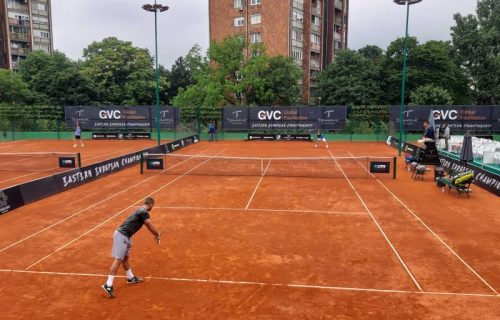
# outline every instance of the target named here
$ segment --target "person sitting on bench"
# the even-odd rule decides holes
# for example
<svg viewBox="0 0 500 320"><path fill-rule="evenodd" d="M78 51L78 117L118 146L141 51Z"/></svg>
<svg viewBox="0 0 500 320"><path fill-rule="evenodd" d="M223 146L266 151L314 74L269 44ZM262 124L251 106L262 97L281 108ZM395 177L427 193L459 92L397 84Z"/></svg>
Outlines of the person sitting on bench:
<svg viewBox="0 0 500 320"><path fill-rule="evenodd" d="M424 145L426 141L434 141L435 137L434 127L433 129L432 125L431 127L428 121L424 121L424 130L425 128L424 136L419 140L418 141L419 144L423 146Z"/></svg>

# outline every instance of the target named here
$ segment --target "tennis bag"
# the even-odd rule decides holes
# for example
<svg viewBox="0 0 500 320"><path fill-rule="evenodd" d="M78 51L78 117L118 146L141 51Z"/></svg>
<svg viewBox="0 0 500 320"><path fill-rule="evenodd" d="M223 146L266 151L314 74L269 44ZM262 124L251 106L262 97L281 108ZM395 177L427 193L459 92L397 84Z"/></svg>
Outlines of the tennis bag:
<svg viewBox="0 0 500 320"><path fill-rule="evenodd" d="M472 171L464 172L463 172L456 175L452 177L452 183L457 186L461 186L465 184L466 183L472 182L472 181L474 177L474 176Z"/></svg>

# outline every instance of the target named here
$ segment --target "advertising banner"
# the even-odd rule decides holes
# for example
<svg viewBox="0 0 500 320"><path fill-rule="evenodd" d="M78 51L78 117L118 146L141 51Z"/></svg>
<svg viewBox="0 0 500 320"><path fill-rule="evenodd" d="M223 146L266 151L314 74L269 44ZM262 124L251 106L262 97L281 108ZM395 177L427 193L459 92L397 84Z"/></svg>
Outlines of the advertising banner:
<svg viewBox="0 0 500 320"><path fill-rule="evenodd" d="M253 107L227 107L223 108L223 130L243 131L250 130L254 131L265 130L340 130L345 129L347 113L347 107L343 106L333 107L317 107L313 106L305 107L264 107L257 106Z"/></svg>
<svg viewBox="0 0 500 320"><path fill-rule="evenodd" d="M111 107L79 106L65 106L65 122L67 127L72 128L76 128L76 122L79 122L82 129L150 129L156 127L156 107L152 106L133 106L125 107L121 106ZM175 124L179 122L180 114L179 108L163 106L160 109L160 128L168 130L175 130Z"/></svg>

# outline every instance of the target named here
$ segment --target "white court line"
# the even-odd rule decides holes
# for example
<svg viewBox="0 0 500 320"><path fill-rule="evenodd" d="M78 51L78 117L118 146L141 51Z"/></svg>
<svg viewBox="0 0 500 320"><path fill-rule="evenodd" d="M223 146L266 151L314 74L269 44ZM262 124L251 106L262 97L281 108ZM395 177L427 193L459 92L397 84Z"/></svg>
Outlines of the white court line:
<svg viewBox="0 0 500 320"><path fill-rule="evenodd" d="M120 211L114 215L100 223L86 232L77 237L69 242L58 248L54 251L27 267L25 270L28 270L34 266L45 260L54 254L62 250L73 243L77 241L81 238L92 232L121 214L126 211L133 207L138 203L142 201L143 198L149 197L170 185L189 174L193 170L194 170L205 163L212 158L209 159L192 168L185 173L170 181L168 183L157 189L153 192L147 195L142 197L131 205ZM212 157L214 157L221 153L222 153L226 150L224 149L217 154Z"/></svg>
<svg viewBox="0 0 500 320"><path fill-rule="evenodd" d="M267 165L260 178L249 200L245 208L246 209L248 209L253 199L256 194L257 190L261 183L268 169L270 164L271 164L272 160L270 160Z"/></svg>
<svg viewBox="0 0 500 320"><path fill-rule="evenodd" d="M4 248L0 249L0 253L29 239L38 235L70 219L79 215L84 212L101 204L116 196L128 191L129 190L162 174L163 171L137 183L130 187L119 192L115 193L104 199L85 208L49 226L30 235ZM208 149L201 151L204 152L208 150Z"/></svg>
<svg viewBox="0 0 500 320"><path fill-rule="evenodd" d="M308 210L286 209L279 209L257 208L235 208L213 207L198 207L186 206L182 207L178 206L156 206L153 208L158 209L185 210L199 210L222 211L251 211L255 212L262 211L268 212L287 213L297 213L320 214L343 215L362 215L366 216L369 215L365 212L354 212L330 211Z"/></svg>
<svg viewBox="0 0 500 320"><path fill-rule="evenodd" d="M436 295L462 297L472 297L491 298L498 299L498 295L473 293L436 292L416 291L367 288L349 287L345 287L326 285L300 284L288 283L279 283L251 281L246 281L228 280L184 278L172 277L166 277L148 276L144 279L175 282L202 283L232 285L249 286L260 286L281 287L335 291L365 292L378 293L400 294L415 295ZM11 273L56 276L81 277L108 278L108 274L85 273L63 272L39 271L35 271L8 269L0 269L0 273ZM116 275L117 278L125 278L126 276L120 275Z"/></svg>
<svg viewBox="0 0 500 320"><path fill-rule="evenodd" d="M419 222L435 237L460 261L484 284L492 291L497 295L499 295L498 291L491 285L474 269L456 252L438 235L418 216L398 197L383 183L375 176L371 173L369 171L366 167L363 166L364 169L369 172L382 187L395 199Z"/></svg>
<svg viewBox="0 0 500 320"><path fill-rule="evenodd" d="M420 285L409 269L405 262L403 260L398 252L395 248L390 240L368 207L352 183L336 160L335 162L339 168L358 198L359 199L379 230L387 242L398 259L400 263L406 271L416 286L420 291L424 291ZM332 154L330 150L327 151L333 159L335 159Z"/></svg>

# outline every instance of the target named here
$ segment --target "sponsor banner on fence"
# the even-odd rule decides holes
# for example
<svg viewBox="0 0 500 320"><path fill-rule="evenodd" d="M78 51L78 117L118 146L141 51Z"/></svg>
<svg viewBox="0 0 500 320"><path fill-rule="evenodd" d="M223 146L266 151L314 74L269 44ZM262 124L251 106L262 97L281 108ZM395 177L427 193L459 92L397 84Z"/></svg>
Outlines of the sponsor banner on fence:
<svg viewBox="0 0 500 320"><path fill-rule="evenodd" d="M111 140L119 139L119 140L123 139L124 140L135 140L144 139L148 140L152 138L150 133L115 133L97 132L99 133L94 133L92 134L92 138L98 140L106 139Z"/></svg>
<svg viewBox="0 0 500 320"><path fill-rule="evenodd" d="M402 152L417 157L421 154L420 153L421 148L415 145L403 141L402 144ZM399 140L395 138L390 136L387 141L387 144L397 149L399 148Z"/></svg>
<svg viewBox="0 0 500 320"><path fill-rule="evenodd" d="M187 146L187 145L198 142L199 139L197 135L147 149L86 166L43 178L22 184L18 186L0 191L0 214L6 213L21 206L44 198L76 187L108 175L139 163L140 162L142 153L167 153L171 145Z"/></svg>
<svg viewBox="0 0 500 320"><path fill-rule="evenodd" d="M460 131L483 131L500 130L500 106L412 106L406 106L403 115L404 127L406 131L423 131L423 122L429 119L431 110L434 110L434 116L436 127L442 127L445 123L449 125L451 131L455 130ZM400 106L391 106L391 118L398 128L400 120Z"/></svg>
<svg viewBox="0 0 500 320"><path fill-rule="evenodd" d="M121 107L123 106L109 107L81 106L65 106L65 122L67 127L72 128L76 128L76 122L80 123L82 129L148 129L156 127L156 107L152 106L139 106ZM179 108L162 106L160 109L160 127L164 129L171 130L175 130L175 125L179 122L180 114Z"/></svg>
<svg viewBox="0 0 500 320"><path fill-rule="evenodd" d="M288 141L311 141L311 135L309 134L282 134L284 135L276 134L248 134L248 140L267 140Z"/></svg>
<svg viewBox="0 0 500 320"><path fill-rule="evenodd" d="M19 186L15 186L4 190L0 190L0 215L8 212L24 205L23 198Z"/></svg>
<svg viewBox="0 0 500 320"><path fill-rule="evenodd" d="M340 130L345 128L347 113L347 107L343 106L333 107L319 107L315 106L301 107L223 107L223 130L245 131L250 130L256 131L263 130L314 130L318 129L327 130Z"/></svg>

